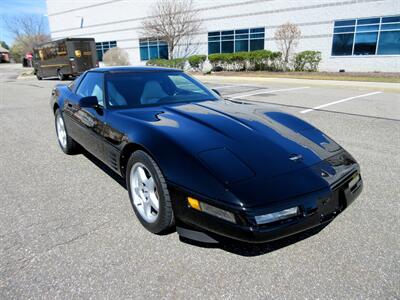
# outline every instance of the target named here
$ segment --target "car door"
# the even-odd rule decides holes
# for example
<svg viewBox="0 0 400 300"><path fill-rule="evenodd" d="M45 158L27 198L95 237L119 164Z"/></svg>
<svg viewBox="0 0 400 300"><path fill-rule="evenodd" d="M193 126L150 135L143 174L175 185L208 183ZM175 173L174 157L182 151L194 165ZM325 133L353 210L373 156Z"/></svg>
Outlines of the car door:
<svg viewBox="0 0 400 300"><path fill-rule="evenodd" d="M104 104L104 74L101 72L87 72L86 74L79 84L75 91L69 98L64 100L64 111L67 130L69 130L72 137L82 146L91 153L101 160L104 158L104 141L103 137L105 113ZM98 101L98 106L94 107L80 107L79 102L80 98L88 96L96 96Z"/></svg>

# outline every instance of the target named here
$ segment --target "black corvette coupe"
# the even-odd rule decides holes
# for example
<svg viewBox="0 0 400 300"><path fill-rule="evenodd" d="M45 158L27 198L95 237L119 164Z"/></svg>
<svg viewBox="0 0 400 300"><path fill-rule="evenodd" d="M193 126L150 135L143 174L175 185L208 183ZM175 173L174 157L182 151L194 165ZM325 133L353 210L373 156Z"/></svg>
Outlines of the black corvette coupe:
<svg viewBox="0 0 400 300"><path fill-rule="evenodd" d="M263 242L277 239L327 223L343 210L360 194L362 187L359 165L349 153L318 129L294 116L262 106L221 98L217 92L209 89L180 70L142 67L114 67L93 69L85 73L69 85L57 85L52 92L51 102L59 145L66 154L76 153L83 147L119 175L125 178L130 199L136 215L145 228L154 233L165 233L176 227L180 234L204 240L211 235L218 235L249 242Z"/></svg>

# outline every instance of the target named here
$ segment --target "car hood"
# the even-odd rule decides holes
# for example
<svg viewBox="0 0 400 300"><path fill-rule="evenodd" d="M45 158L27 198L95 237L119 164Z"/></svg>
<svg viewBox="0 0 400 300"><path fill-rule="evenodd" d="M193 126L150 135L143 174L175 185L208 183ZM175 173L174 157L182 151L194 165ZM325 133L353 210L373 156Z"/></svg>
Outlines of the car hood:
<svg viewBox="0 0 400 300"><path fill-rule="evenodd" d="M170 140L178 144L200 160L216 177L229 186L255 177L264 180L280 175L312 166L325 159L332 156L340 150L340 146L327 136L309 124L294 116L262 106L244 104L223 100L210 101L169 105L155 108L136 109L121 111L125 115L143 121L169 136Z"/></svg>

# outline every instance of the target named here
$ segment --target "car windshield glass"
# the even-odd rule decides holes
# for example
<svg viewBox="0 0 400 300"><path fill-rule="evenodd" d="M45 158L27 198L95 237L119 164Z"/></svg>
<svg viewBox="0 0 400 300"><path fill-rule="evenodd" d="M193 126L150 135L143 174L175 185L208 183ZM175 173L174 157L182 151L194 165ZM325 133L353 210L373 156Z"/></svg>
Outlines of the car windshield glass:
<svg viewBox="0 0 400 300"><path fill-rule="evenodd" d="M148 71L144 72L131 72L111 73L107 75L107 99L109 107L120 108L126 108L173 103L200 101L213 100L217 100L217 96L200 83L184 73L177 71Z"/></svg>

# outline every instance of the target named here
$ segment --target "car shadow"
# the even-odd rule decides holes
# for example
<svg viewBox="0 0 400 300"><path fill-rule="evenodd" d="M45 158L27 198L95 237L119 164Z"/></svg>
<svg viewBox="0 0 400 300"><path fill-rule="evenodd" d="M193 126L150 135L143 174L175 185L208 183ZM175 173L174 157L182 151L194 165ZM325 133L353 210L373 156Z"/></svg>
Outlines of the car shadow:
<svg viewBox="0 0 400 300"><path fill-rule="evenodd" d="M321 225L303 232L299 233L277 240L271 242L261 243L248 243L234 240L214 235L212 237L219 242L217 243L204 243L195 241L184 237L180 237L180 241L186 244L191 245L196 247L220 249L230 253L246 257L252 257L267 254L272 252L286 247L301 241L309 238L317 234L323 230L329 223L326 223Z"/></svg>
<svg viewBox="0 0 400 300"><path fill-rule="evenodd" d="M266 243L256 243L252 244L238 241L222 237L214 234L208 233L208 234L219 243L206 243L200 242L180 236L179 237L180 241L184 243L195 247L220 249L230 253L246 257L250 257L264 255L291 245L311 237L317 234L325 228L330 223L326 223L319 226L297 234L274 241ZM127 189L125 180L93 155L82 148L82 154L100 169L117 182L122 188ZM167 233L167 235L176 231L172 231Z"/></svg>

